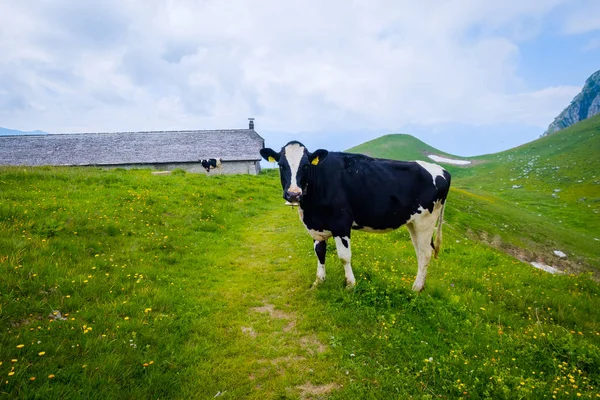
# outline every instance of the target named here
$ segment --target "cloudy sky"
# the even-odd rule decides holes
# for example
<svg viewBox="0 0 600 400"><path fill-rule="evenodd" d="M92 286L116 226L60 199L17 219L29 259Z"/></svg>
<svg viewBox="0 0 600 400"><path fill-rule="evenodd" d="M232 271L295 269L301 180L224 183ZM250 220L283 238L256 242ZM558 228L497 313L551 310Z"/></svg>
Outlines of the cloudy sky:
<svg viewBox="0 0 600 400"><path fill-rule="evenodd" d="M0 5L0 127L61 133L96 131L244 128L248 117L256 117L256 129L266 140L266 146L278 148L293 138L302 141L311 149L343 150L386 133L409 133L444 151L465 156L499 151L536 139L581 88L586 78L600 68L600 1L596 0L285 0L97 0L31 0L23 1L1 0Z"/></svg>

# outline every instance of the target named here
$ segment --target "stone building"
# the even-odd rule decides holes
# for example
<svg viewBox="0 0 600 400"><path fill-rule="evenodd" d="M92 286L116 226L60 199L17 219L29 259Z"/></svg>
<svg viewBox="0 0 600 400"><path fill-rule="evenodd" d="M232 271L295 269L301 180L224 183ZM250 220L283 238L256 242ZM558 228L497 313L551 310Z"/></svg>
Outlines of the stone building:
<svg viewBox="0 0 600 400"><path fill-rule="evenodd" d="M206 173L199 161L203 159L222 158L222 167L218 170L211 170L210 174L258 174L260 170L260 149L264 147L264 140L254 129L254 120L250 118L248 129L166 131L58 134L6 136L0 136L0 165L27 166L93 166L111 168L147 168L161 170L183 169L189 172Z"/></svg>

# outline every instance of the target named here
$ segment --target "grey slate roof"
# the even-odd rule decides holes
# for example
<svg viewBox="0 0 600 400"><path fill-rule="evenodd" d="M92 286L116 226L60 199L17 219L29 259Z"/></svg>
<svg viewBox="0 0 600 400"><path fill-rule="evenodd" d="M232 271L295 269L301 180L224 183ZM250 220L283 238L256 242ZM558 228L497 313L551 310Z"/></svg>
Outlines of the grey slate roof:
<svg viewBox="0 0 600 400"><path fill-rule="evenodd" d="M261 158L259 152L264 144L264 139L251 129L223 130L155 131L149 132L93 133L35 135L29 136L0 136L0 165L108 165L195 162L201 159L216 158L220 157L225 161L238 161L247 160L257 161Z"/></svg>

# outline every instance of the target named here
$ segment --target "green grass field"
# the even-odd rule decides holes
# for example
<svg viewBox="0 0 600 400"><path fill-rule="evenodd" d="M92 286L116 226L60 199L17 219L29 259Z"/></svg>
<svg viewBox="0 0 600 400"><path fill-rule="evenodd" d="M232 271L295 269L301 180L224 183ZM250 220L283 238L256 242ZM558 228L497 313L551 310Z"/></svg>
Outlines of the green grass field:
<svg viewBox="0 0 600 400"><path fill-rule="evenodd" d="M353 236L353 268L358 281L354 290L345 291L343 269L330 242L327 281L317 289L309 289L317 270L311 242L294 210L284 206L276 170L256 176L202 176L180 172L167 176L152 176L148 170L110 170L75 168L1 168L0 177L0 397L54 399L172 398L179 399L297 399L480 398L600 398L600 285L587 274L549 275L473 238L464 215L486 200L458 191L450 192L441 257L430 266L426 290L418 295L410 290L416 271L416 259L406 228L384 235L357 233ZM501 217L491 213L482 229L502 222ZM465 192L471 183L457 179L457 188Z"/></svg>

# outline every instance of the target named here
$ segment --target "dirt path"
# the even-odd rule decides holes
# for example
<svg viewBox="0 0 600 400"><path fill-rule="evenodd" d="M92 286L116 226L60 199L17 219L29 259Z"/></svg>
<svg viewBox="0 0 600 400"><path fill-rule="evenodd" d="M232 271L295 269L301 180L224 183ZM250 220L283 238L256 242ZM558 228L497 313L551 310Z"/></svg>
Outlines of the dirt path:
<svg viewBox="0 0 600 400"><path fill-rule="evenodd" d="M216 374L229 374L237 376L235 382L224 379L223 384L235 387L221 387L219 391L256 399L274 398L283 396L304 399L323 398L341 387L340 381L331 381L332 372L335 368L328 359L330 349L326 342L327 335L313 319L319 307L307 283L311 281L307 274L314 275L312 252L309 238L301 228L296 212L285 207L257 217L242 232L243 241L228 256L234 266L219 294L226 300L227 307L215 316L222 335L229 339L222 342L229 359Z"/></svg>

